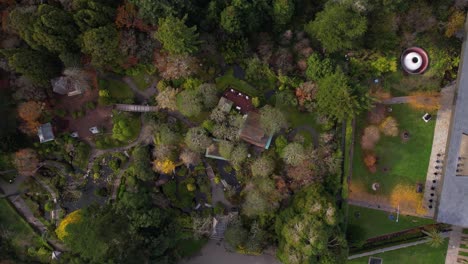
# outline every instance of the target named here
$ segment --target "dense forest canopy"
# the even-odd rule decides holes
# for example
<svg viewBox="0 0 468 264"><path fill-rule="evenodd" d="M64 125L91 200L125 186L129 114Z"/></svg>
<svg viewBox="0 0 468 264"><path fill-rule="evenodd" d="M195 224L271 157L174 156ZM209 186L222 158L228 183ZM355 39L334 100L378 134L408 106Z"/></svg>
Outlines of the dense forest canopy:
<svg viewBox="0 0 468 264"><path fill-rule="evenodd" d="M347 255L342 189L342 167L341 125L370 109L376 101L387 93L437 92L440 87L454 80L458 68L461 30L467 5L464 1L314 0L135 0L1 1L0 63L1 73L0 100L3 116L0 132L0 171L13 169L26 176L37 172L60 192L60 199L78 199L89 182L100 183L93 195L100 198L79 209L79 218L62 227L67 234L62 241L69 249L58 262L65 263L175 263L181 258L193 255L186 247L209 237L212 218L229 215L231 206L240 209L226 227L225 240L238 253L259 254L270 245L277 249L277 258L284 263L342 263ZM410 46L420 46L428 52L431 63L423 78L416 80L402 74L398 59L402 51ZM57 94L56 83L73 83L94 100L77 100L81 106L62 102L67 93ZM62 128L75 122L77 130L84 126L98 126L104 133L86 138L73 138ZM111 112L115 104L139 104L157 108L157 112L142 114ZM45 123L55 124L56 140L43 144L36 142L38 128ZM223 190L227 201L211 204L211 183ZM228 106L219 100L231 90L244 98ZM65 173L60 176L57 168L39 171L39 163L47 160L51 164L63 164ZM17 255L10 241L1 239L0 243L8 258L15 259ZM111 200L112 183L117 177L119 182ZM111 157L98 158L96 153L108 153ZM67 219L71 210L63 210L62 216ZM86 119L97 120L98 124L87 124ZM254 132L246 130L248 120ZM207 159L209 151L217 160ZM401 89L395 83L410 87ZM20 163L30 164L27 170ZM100 203L104 198L113 202Z"/></svg>

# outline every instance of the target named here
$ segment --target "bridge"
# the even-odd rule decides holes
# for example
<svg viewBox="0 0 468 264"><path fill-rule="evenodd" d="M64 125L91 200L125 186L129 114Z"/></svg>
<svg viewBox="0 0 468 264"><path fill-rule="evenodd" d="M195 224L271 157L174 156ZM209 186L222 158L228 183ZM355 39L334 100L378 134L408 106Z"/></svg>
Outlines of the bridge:
<svg viewBox="0 0 468 264"><path fill-rule="evenodd" d="M158 106L137 105L121 104L117 104L113 107L116 109L121 111L130 112L154 112L158 111Z"/></svg>

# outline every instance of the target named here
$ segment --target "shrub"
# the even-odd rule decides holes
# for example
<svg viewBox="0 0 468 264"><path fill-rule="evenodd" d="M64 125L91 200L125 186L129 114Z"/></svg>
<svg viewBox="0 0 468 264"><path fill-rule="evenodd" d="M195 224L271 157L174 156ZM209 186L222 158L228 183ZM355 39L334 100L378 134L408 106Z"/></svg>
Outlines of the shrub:
<svg viewBox="0 0 468 264"><path fill-rule="evenodd" d="M397 136L399 132L398 125L398 124L395 118L391 117L387 117L380 125L379 127L381 131L384 135L391 136Z"/></svg>
<svg viewBox="0 0 468 264"><path fill-rule="evenodd" d="M48 212L49 212L53 210L53 205L54 205L52 201L48 201L44 206L44 210Z"/></svg>
<svg viewBox="0 0 468 264"><path fill-rule="evenodd" d="M368 112L367 117L370 124L377 125L379 124L385 119L386 115L386 109L385 105L381 104L377 104Z"/></svg>
<svg viewBox="0 0 468 264"><path fill-rule="evenodd" d="M380 138L380 134L379 129L377 126L372 126L365 127L363 135L361 139L361 145L363 149L369 150L373 149Z"/></svg>
<svg viewBox="0 0 468 264"><path fill-rule="evenodd" d="M196 188L195 184L191 183L188 183L186 186L188 191L192 192L196 190Z"/></svg>
<svg viewBox="0 0 468 264"><path fill-rule="evenodd" d="M68 231L67 233L66 228L69 224L74 223L76 223L81 220L81 214L80 210L76 210L69 214L61 221L59 225L55 231L57 236L60 240L62 240L68 235Z"/></svg>
<svg viewBox="0 0 468 264"><path fill-rule="evenodd" d="M364 162L366 166L371 173L375 173L377 170L376 164L377 162L377 157L373 154L366 154L364 158Z"/></svg>

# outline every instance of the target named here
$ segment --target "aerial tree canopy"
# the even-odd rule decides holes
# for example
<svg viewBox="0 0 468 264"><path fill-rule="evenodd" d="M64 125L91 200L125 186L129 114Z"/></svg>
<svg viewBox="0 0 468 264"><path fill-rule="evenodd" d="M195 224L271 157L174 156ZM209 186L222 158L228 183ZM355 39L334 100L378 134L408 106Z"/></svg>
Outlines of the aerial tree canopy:
<svg viewBox="0 0 468 264"><path fill-rule="evenodd" d="M358 47L363 36L367 29L367 18L360 14L355 12L345 5L329 3L325 7L325 9L317 14L315 19L307 24L305 28L306 32L317 39L322 43L322 47L328 52L334 52L341 51Z"/></svg>
<svg viewBox="0 0 468 264"><path fill-rule="evenodd" d="M348 78L340 69L333 74L327 76L319 80L318 85L318 89L316 97L317 109L322 115L328 116L335 120L341 121L349 117L355 116L361 109L358 101L352 93Z"/></svg>
<svg viewBox="0 0 468 264"><path fill-rule="evenodd" d="M102 27L114 22L114 18L116 14L116 10L115 5L116 1L96 0L74 0L72 6L73 4L73 17L76 23L79 27L82 32L95 28Z"/></svg>
<svg viewBox="0 0 468 264"><path fill-rule="evenodd" d="M46 52L42 52L24 48L16 49L0 50L0 51L8 60L9 66L13 68L16 72L20 73L37 82L43 85L47 85L52 78L60 75L61 70L62 66L60 62L57 58L51 55Z"/></svg>
<svg viewBox="0 0 468 264"><path fill-rule="evenodd" d="M189 27L185 24L187 17L180 19L173 16L170 16L165 18L159 19L158 26L158 30L155 34L155 38L163 44L163 48L171 54L175 55L180 54L188 54L196 52L198 49L199 40L198 39L197 26Z"/></svg>
<svg viewBox="0 0 468 264"><path fill-rule="evenodd" d="M277 256L284 264L314 263L345 263L347 245L344 235L340 229L337 209L331 196L325 193L320 186L309 186L304 189L295 195L291 205L280 213L277 217L275 225L275 230L279 240L279 245Z"/></svg>
<svg viewBox="0 0 468 264"><path fill-rule="evenodd" d="M96 28L86 31L83 35L83 52L91 55L92 59L92 64L99 68L114 67L114 68L118 67L121 59L121 55L119 50L119 46L118 33L116 29L113 25L110 25Z"/></svg>

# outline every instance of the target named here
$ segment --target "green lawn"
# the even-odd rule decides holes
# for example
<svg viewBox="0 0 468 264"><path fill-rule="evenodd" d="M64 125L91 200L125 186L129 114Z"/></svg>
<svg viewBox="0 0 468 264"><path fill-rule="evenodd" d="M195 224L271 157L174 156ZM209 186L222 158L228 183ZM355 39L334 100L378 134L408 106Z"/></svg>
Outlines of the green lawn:
<svg viewBox="0 0 468 264"><path fill-rule="evenodd" d="M360 141L363 129L366 125L365 118L361 116L357 121L357 129L355 149L353 160L353 168L352 181L362 183L369 192L373 192L371 189L372 182L376 182L380 183L380 189L378 194L389 195L394 187L398 184L409 185L414 186L418 183L424 183L425 181L432 145L433 136L435 124L435 118L426 124L421 118L424 112L414 110L407 105L402 104L400 105L393 105L391 116L395 117L399 125L400 133L405 130L409 132L410 138L408 142L404 143L400 137L390 137L382 135L374 150L378 159L377 165L378 171L374 174L370 173L363 162L363 151L360 145ZM383 168L387 168L389 171L383 173Z"/></svg>
<svg viewBox="0 0 468 264"><path fill-rule="evenodd" d="M416 227L436 223L431 219L421 218L410 216L400 215L398 223L394 220L390 220L389 217L390 213L378 210L349 205L348 210L348 229L351 233L355 230L362 232L362 237L366 239L400 231ZM355 216L359 211L359 218ZM396 217L396 213L392 215Z"/></svg>
<svg viewBox="0 0 468 264"><path fill-rule="evenodd" d="M249 95L253 97L261 97L262 95L259 90L256 89L246 82L246 81L235 78L233 74L233 69L229 69L225 74L226 75L216 78L216 85L219 90L224 90L229 87L232 87L237 90L241 92Z"/></svg>
<svg viewBox="0 0 468 264"><path fill-rule="evenodd" d="M147 89L151 85L155 78L145 73L134 76L131 77L137 86L139 90L143 91Z"/></svg>
<svg viewBox="0 0 468 264"><path fill-rule="evenodd" d="M24 220L11 206L5 199L0 199L0 229L10 233L13 245L20 248L25 249L30 246L41 246L40 238L28 224Z"/></svg>
<svg viewBox="0 0 468 264"><path fill-rule="evenodd" d="M448 245L448 240L446 239L444 243L440 247L436 248L431 247L427 244L423 244L415 246L397 250L374 255L372 256L382 258L384 264L440 264L445 262L445 258ZM370 257L363 257L356 259L347 261L347 264L367 264Z"/></svg>
<svg viewBox="0 0 468 264"><path fill-rule="evenodd" d="M128 100L133 100L134 96L133 92L129 86L125 83L122 81L111 79L100 79L99 82L99 89L101 90L105 89L109 91L109 96L118 102L124 102Z"/></svg>
<svg viewBox="0 0 468 264"><path fill-rule="evenodd" d="M408 95L412 92L417 91L437 91L440 87L440 80L428 77L427 75L404 75L403 71L398 71L387 75L383 80L383 84L385 89L391 92L393 96L403 96Z"/></svg>

